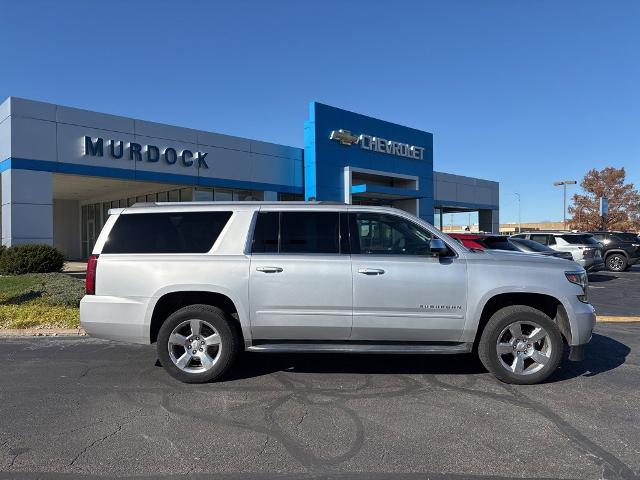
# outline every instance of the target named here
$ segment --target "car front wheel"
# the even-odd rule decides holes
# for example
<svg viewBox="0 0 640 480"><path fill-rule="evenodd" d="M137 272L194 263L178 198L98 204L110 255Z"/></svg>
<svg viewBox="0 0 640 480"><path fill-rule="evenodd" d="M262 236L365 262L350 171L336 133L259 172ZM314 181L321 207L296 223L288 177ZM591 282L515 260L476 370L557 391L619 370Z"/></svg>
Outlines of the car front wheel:
<svg viewBox="0 0 640 480"><path fill-rule="evenodd" d="M503 308L495 313L489 320L482 333L478 347L478 354L484 366L497 378L505 383L520 384L533 384L542 382L554 372L560 363L563 347L562 337L559 329L552 319L537 309L528 306L516 305Z"/></svg>
<svg viewBox="0 0 640 480"><path fill-rule="evenodd" d="M608 270L617 272L621 272L627 269L627 260L625 256L621 254L610 254L606 259L606 265Z"/></svg>

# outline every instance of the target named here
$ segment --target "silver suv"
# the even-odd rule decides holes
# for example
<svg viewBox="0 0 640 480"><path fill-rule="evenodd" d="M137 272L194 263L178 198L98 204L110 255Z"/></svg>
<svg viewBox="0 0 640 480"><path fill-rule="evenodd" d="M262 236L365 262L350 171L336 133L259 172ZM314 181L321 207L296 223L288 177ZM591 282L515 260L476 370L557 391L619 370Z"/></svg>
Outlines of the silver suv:
<svg viewBox="0 0 640 480"><path fill-rule="evenodd" d="M525 233L513 235L512 238L520 238L529 239L547 246L557 251L571 253L574 261L581 265L588 272L596 272L604 269L604 262L602 256L602 245L596 240L592 234L584 233L554 232L538 232Z"/></svg>
<svg viewBox="0 0 640 480"><path fill-rule="evenodd" d="M253 352L319 352L441 354L477 352L485 367L502 381L523 384L539 383L554 371L561 360L564 340L570 347L570 360L581 360L595 321L594 309L587 301L587 277L584 270L568 260L515 253L469 250L420 219L393 208L298 202L183 203L181 204L162 203L112 210L88 262L87 291L80 308L81 324L91 336L141 344L156 343L159 360L171 375L184 382L206 382L224 375L241 349Z"/></svg>

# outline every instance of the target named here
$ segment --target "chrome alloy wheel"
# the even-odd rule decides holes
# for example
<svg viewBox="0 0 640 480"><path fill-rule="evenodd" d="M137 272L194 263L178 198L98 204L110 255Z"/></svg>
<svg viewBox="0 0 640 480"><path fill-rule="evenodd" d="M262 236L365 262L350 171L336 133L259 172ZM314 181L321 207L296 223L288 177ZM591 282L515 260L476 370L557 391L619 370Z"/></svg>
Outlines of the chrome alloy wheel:
<svg viewBox="0 0 640 480"><path fill-rule="evenodd" d="M608 265L610 269L616 271L620 271L624 269L625 263L623 259L623 258L618 255L612 255L608 260Z"/></svg>
<svg viewBox="0 0 640 480"><path fill-rule="evenodd" d="M181 323L174 329L169 337L168 346L169 355L172 362L181 370L187 373L201 373L210 370L216 363L220 357L222 345L220 335L210 323L199 319L190 319Z"/></svg>
<svg viewBox="0 0 640 480"><path fill-rule="evenodd" d="M552 352L551 340L547 331L533 321L517 321L504 328L498 337L496 348L499 361L504 368L517 375L529 375L540 371L550 360Z"/></svg>

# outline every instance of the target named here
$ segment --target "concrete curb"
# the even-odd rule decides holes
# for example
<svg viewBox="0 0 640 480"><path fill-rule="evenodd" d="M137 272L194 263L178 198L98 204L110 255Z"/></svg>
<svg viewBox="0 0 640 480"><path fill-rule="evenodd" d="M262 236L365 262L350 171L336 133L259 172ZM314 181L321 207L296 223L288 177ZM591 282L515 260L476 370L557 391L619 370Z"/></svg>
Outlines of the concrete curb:
<svg viewBox="0 0 640 480"><path fill-rule="evenodd" d="M43 328L32 328L28 329L0 329L0 336L6 337L27 336L86 336L86 332L82 328L70 329L55 328L51 329Z"/></svg>
<svg viewBox="0 0 640 480"><path fill-rule="evenodd" d="M0 337L36 336L87 336L86 332L81 328L73 329L44 329L32 328L30 329L0 329ZM597 316L597 323L631 323L636 322L640 323L640 316Z"/></svg>
<svg viewBox="0 0 640 480"><path fill-rule="evenodd" d="M623 323L640 322L640 316L597 316L597 323L611 322L618 323Z"/></svg>

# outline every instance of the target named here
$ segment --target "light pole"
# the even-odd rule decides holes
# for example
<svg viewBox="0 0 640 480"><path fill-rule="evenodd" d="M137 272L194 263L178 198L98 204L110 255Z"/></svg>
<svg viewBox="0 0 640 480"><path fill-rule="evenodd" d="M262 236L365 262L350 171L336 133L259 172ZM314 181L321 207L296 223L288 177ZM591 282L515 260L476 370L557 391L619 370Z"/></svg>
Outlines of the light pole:
<svg viewBox="0 0 640 480"><path fill-rule="evenodd" d="M516 195L518 200L518 233L521 233L521 198L520 194L516 192L516 193L513 194Z"/></svg>
<svg viewBox="0 0 640 480"><path fill-rule="evenodd" d="M575 185L577 182L574 180L567 180L563 181L557 181L552 184L555 186L563 186L564 193L563 194L563 229L566 230L566 186L569 185Z"/></svg>

